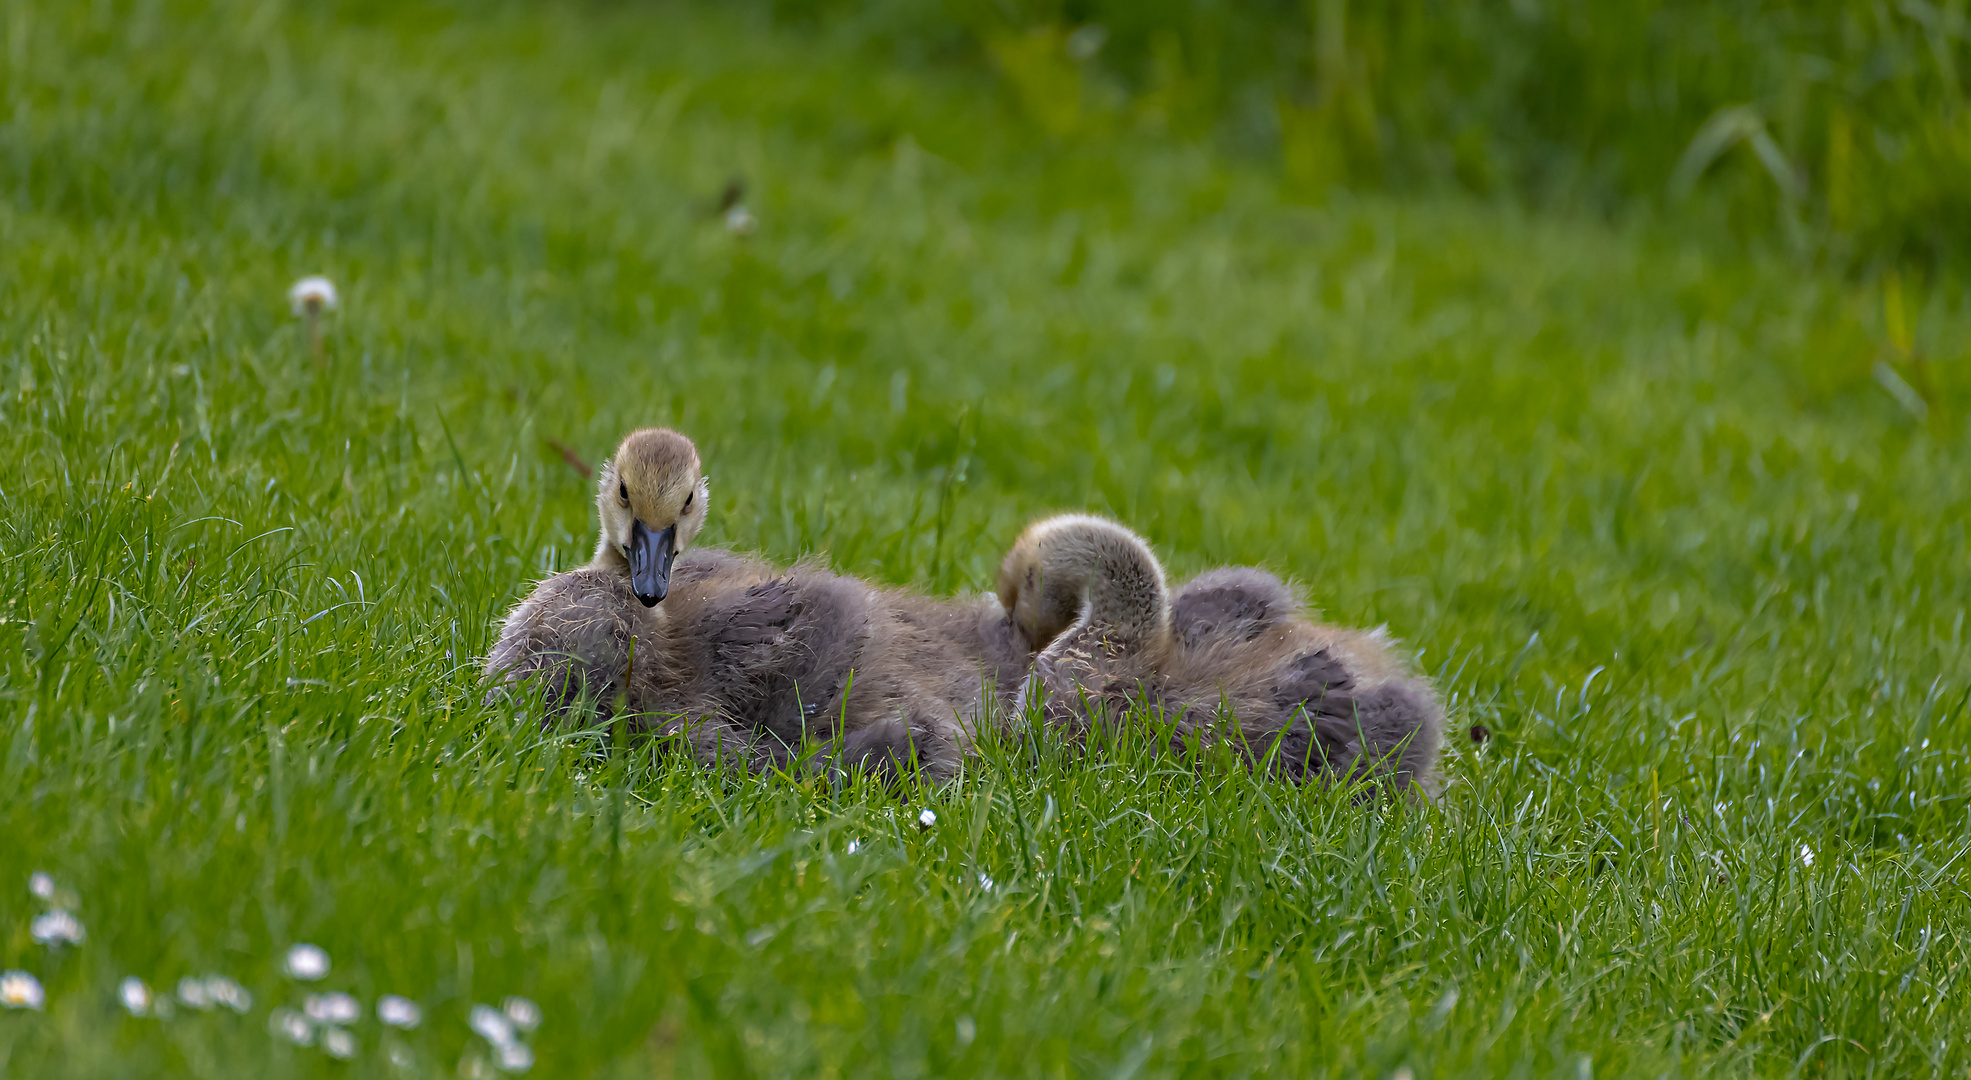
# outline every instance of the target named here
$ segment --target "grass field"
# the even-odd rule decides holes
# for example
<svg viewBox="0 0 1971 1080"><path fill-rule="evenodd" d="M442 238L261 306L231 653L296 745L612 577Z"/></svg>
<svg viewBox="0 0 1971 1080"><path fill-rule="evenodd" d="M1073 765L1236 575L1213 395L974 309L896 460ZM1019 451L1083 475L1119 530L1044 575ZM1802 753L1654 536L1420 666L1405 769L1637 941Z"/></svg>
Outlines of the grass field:
<svg viewBox="0 0 1971 1080"><path fill-rule="evenodd" d="M0 1075L488 1075L494 1055L467 1015L512 994L538 1001L537 1076L1945 1075L1971 1067L1971 804L1968 314L1960 285L1842 278L1664 222L1611 225L1450 198L1285 200L1277 175L1189 142L1119 132L1050 137L983 74L901 70L731 14L643 6L9 2L0 29L0 967L37 976L46 1006L0 1012ZM545 440L596 461L627 427L658 422L692 433L715 480L709 540L944 592L987 588L1002 548L1033 514L1088 507L1138 526L1178 572L1250 562L1293 576L1333 619L1391 626L1437 680L1454 713L1442 802L1382 809L1122 750L1077 761L1050 747L1038 767L997 749L955 788L894 799L737 777L557 736L478 705L477 669L498 615L538 577L587 556L588 486ZM332 989L361 999L348 1063L274 1033L275 1012ZM133 975L158 995L211 972L244 985L252 1005L131 1017L117 991ZM316 271L342 287L318 364L283 290ZM29 927L51 905L74 912L87 940L44 947ZM736 174L758 228L733 236L712 206ZM283 955L305 941L333 959L318 983L283 975ZM372 1010L386 992L420 1003L421 1027L385 1028Z"/></svg>

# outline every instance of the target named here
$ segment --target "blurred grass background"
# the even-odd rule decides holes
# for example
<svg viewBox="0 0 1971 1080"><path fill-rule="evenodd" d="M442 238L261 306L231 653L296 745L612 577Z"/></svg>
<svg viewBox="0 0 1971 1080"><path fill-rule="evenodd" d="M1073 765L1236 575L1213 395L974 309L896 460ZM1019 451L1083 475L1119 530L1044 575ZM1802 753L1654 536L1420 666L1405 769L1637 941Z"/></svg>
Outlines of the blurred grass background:
<svg viewBox="0 0 1971 1080"><path fill-rule="evenodd" d="M1453 189L1534 206L1687 218L1851 269L1962 262L1971 227L1971 125L1966 112L1967 13L1958 0L1809 0L1450 0L1264 0L1240 4L1195 0L762 0L778 21L831 34L906 63L962 62L995 70L1037 124L1061 138L1121 127L1199 136L1278 167L1291 197L1317 201L1334 191Z"/></svg>
<svg viewBox="0 0 1971 1080"><path fill-rule="evenodd" d="M1570 99L1621 116L1633 94L1567 93L1610 74L1629 8L1498 7L1470 35L1587 35L1576 78L1495 49L1415 83L1419 131L1491 99L1456 82L1554 90L1484 126L1500 180L1475 192L1403 126L1400 91L1320 90L1320 9L1173 10L1162 34L1094 9L790 9L620 4L14 2L0 20L0 794L0 964L44 981L47 1009L0 1013L0 1071L12 1075L480 1075L490 1055L464 1024L471 1004L527 993L545 1010L540 1075L1218 1075L1947 1074L1966 1068L1967 651L1967 311L1946 228L1933 248L1823 221L1826 184L1771 98L1733 90L1582 140L1515 135ZM706 539L942 592L987 588L1002 548L1035 513L1092 508L1137 525L1179 572L1254 562L1291 576L1337 621L1390 625L1442 686L1458 731L1442 805L1381 812L1121 749L1084 763L997 754L961 785L902 806L617 754L479 708L475 673L497 616L539 576L587 557L591 492L549 439L594 463L633 424L676 423L700 440L716 496ZM429 1018L408 1035L362 1020L353 1063L271 1036L268 1011L323 988L414 996ZM124 1016L116 983L226 972L256 994L253 1012ZM1400 34L1368 8L1340 13L1356 88L1394 77ZM31 939L31 871L54 873L89 937L68 950ZM343 290L317 364L283 290L318 271ZM1863 95L1850 121L1857 162L1953 109L1872 112ZM1887 85L1926 87L1938 53L1872 47ZM321 985L284 979L279 957L296 940L327 947L336 967ZM1930 41L1901 7L1868 9L1855 41ZM1721 105L1720 152L1674 201L1667 185ZM1914 168L1849 190L1892 201L1938 177ZM1758 132L1807 178L1781 202ZM1608 164L1650 129L1662 153L1632 175ZM735 235L717 209L735 175L755 228ZM1727 26L1736 43L1808 15ZM1158 56L1189 81L1159 98Z"/></svg>

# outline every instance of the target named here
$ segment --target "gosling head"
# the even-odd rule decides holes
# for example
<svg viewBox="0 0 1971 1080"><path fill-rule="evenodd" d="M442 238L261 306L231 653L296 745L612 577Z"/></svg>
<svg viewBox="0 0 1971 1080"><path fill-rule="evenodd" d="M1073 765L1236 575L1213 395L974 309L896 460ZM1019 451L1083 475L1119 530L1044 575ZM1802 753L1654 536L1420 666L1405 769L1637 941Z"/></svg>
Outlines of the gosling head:
<svg viewBox="0 0 1971 1080"><path fill-rule="evenodd" d="M628 570L633 591L643 606L654 607L666 597L675 556L689 545L706 520L708 501L708 478L703 475L696 448L688 438L670 429L647 428L634 431L624 439L614 456L600 468L597 501L600 530L597 559Z"/></svg>
<svg viewBox="0 0 1971 1080"><path fill-rule="evenodd" d="M1070 517L1057 517L1036 522L1023 532L1010 549L1000 569L998 595L1002 607L1036 649L1067 629L1079 617L1082 595L1081 583L1057 579L1049 584L1047 569L1050 542L1056 540L1060 532L1084 519Z"/></svg>
<svg viewBox="0 0 1971 1080"><path fill-rule="evenodd" d="M1161 565L1145 541L1124 526L1102 518L1071 514L1044 519L1033 524L1016 541L1003 562L999 582L999 599L1006 612L1036 649L1045 645L1087 615L1108 640L1153 644L1168 634L1168 592Z"/></svg>

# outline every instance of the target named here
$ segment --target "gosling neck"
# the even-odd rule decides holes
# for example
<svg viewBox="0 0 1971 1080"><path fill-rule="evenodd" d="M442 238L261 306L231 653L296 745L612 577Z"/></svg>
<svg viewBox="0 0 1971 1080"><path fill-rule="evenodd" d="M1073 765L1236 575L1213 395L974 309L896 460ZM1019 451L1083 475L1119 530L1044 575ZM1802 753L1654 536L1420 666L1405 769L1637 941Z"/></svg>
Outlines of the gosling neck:
<svg viewBox="0 0 1971 1080"><path fill-rule="evenodd" d="M1080 614L1066 636L1083 641L1093 638L1115 651L1138 653L1165 647L1171 634L1168 589L1161 566L1145 542L1124 528L1098 519L1091 519L1060 530L1042 544L1042 573L1045 589L1059 599L1067 598L1054 590L1062 590L1077 600Z"/></svg>
<svg viewBox="0 0 1971 1080"><path fill-rule="evenodd" d="M593 557L588 564L587 569L610 572L627 578L630 573L630 564L619 546L613 543L606 530L598 538L598 543Z"/></svg>
<svg viewBox="0 0 1971 1080"><path fill-rule="evenodd" d="M635 612L646 626L663 627L669 624L669 605L663 601L647 607L627 595L630 588L631 566L621 547L612 541L605 523L592 559L582 568L589 571L604 573L620 579L626 592L626 608Z"/></svg>

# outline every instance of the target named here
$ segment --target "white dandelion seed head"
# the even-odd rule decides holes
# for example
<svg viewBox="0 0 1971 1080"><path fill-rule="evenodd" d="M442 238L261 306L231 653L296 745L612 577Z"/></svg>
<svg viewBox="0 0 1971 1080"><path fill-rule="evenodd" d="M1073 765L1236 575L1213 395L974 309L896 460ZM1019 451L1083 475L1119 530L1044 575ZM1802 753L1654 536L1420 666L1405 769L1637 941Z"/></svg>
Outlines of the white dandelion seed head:
<svg viewBox="0 0 1971 1080"><path fill-rule="evenodd" d="M323 994L311 994L304 999L303 1010L310 1020L323 1025L351 1024L361 1018L361 1006L354 997L344 992L330 992Z"/></svg>
<svg viewBox="0 0 1971 1080"><path fill-rule="evenodd" d="M203 980L189 976L179 979L176 988L176 995L183 1004L190 1008L201 1010L210 1008L212 1003Z"/></svg>
<svg viewBox="0 0 1971 1080"><path fill-rule="evenodd" d="M52 901L55 895L56 887L54 880L51 875L44 871L37 870L30 875L29 884L29 891L36 897L44 901Z"/></svg>
<svg viewBox="0 0 1971 1080"><path fill-rule="evenodd" d="M311 1046L315 1036L314 1026L305 1016L289 1008L282 1007L274 1010L269 1016L269 1026L273 1034L297 1046Z"/></svg>
<svg viewBox="0 0 1971 1080"><path fill-rule="evenodd" d="M253 996L245 987L224 975L208 974L202 982L206 1000L213 1005L224 1005L237 1013L244 1014L252 1008Z"/></svg>
<svg viewBox="0 0 1971 1080"><path fill-rule="evenodd" d="M757 221L750 211L743 205L735 205L724 215L724 225L728 232L736 236L746 236L752 234L757 226Z"/></svg>
<svg viewBox="0 0 1971 1080"><path fill-rule="evenodd" d="M1799 856L1801 861L1804 866L1809 867L1813 865L1814 857L1814 853L1810 846L1802 844L1799 850Z"/></svg>
<svg viewBox="0 0 1971 1080"><path fill-rule="evenodd" d="M293 284L288 292L288 296L293 314L298 316L336 309L339 301L335 286L328 278L318 275L311 275L300 279Z"/></svg>
<svg viewBox="0 0 1971 1080"><path fill-rule="evenodd" d="M323 1029L321 1033L321 1047L331 1057L345 1061L353 1059L357 1055L358 1043L353 1034L341 1028L331 1026Z"/></svg>
<svg viewBox="0 0 1971 1080"><path fill-rule="evenodd" d="M55 909L36 917L30 924L31 935L36 942L48 946L57 946L82 943L85 937L85 929L74 915L64 909Z"/></svg>
<svg viewBox="0 0 1971 1080"><path fill-rule="evenodd" d="M45 993L41 983L33 974L20 970L10 970L0 973L0 1006L9 1009L24 1009L41 1010L45 1004Z"/></svg>
<svg viewBox="0 0 1971 1080"><path fill-rule="evenodd" d="M468 1018L470 1028L495 1047L504 1046L515 1041L516 1035L512 1021L501 1011L489 1005L475 1003Z"/></svg>
<svg viewBox="0 0 1971 1080"><path fill-rule="evenodd" d="M520 996L508 996L502 1002L502 1011L518 1031L531 1033L540 1025L542 1014L539 1006L533 1000Z"/></svg>
<svg viewBox="0 0 1971 1080"><path fill-rule="evenodd" d="M151 1003L151 994L149 989L139 977L129 976L122 980L119 986L119 999L124 1008L133 1016L144 1016L149 1012Z"/></svg>
<svg viewBox="0 0 1971 1080"><path fill-rule="evenodd" d="M917 818L918 823L921 828L928 829L934 826L937 822L937 816L933 810L929 808L924 808L919 814Z"/></svg>
<svg viewBox="0 0 1971 1080"><path fill-rule="evenodd" d="M319 946L307 943L298 943L289 949L284 960L284 970L290 977L305 981L319 980L328 974L331 966L329 954Z"/></svg>
<svg viewBox="0 0 1971 1080"><path fill-rule="evenodd" d="M415 1028L421 1023L422 1016L420 1007L408 998L392 994L386 994L379 998L376 1005L376 1014L380 1022L388 1026L407 1030Z"/></svg>
<svg viewBox="0 0 1971 1080"><path fill-rule="evenodd" d="M528 1071L534 1065L534 1056L530 1048L520 1042L512 1042L497 1047L496 1054L497 1067L502 1071L510 1073L520 1073Z"/></svg>

